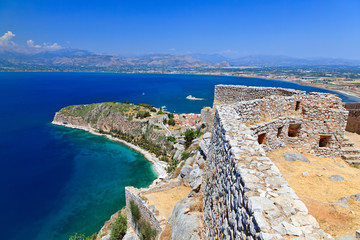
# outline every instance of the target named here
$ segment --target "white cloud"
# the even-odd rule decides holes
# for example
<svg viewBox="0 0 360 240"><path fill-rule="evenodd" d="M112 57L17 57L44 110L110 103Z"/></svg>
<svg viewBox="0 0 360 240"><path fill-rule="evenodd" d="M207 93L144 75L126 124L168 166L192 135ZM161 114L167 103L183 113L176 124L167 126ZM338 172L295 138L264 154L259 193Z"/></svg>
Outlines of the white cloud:
<svg viewBox="0 0 360 240"><path fill-rule="evenodd" d="M36 44L34 40L30 39L25 43L27 43L27 47L33 50L36 48L40 50L38 51L48 51L57 50L63 48L62 46L57 43L48 43L46 42L42 44ZM15 34L10 31L9 31L2 36L0 36L0 47L12 48L16 46L18 48L24 48L24 46L20 46L11 41L14 36L15 38Z"/></svg>
<svg viewBox="0 0 360 240"><path fill-rule="evenodd" d="M34 41L30 39L30 40L27 41L27 43L28 47L33 48L41 48L45 50L57 50L62 48L62 46L61 46L57 43L52 43L54 44L48 43L43 43L41 47L41 45L36 45Z"/></svg>
<svg viewBox="0 0 360 240"><path fill-rule="evenodd" d="M30 48L31 47L34 45L34 41L32 40L27 40L27 44Z"/></svg>
<svg viewBox="0 0 360 240"><path fill-rule="evenodd" d="M9 46L14 46L15 44L11 39L16 35L14 34L10 31L8 31L8 32L4 34L4 35L0 37L0 46L4 47Z"/></svg>
<svg viewBox="0 0 360 240"><path fill-rule="evenodd" d="M27 43L28 47L41 48L41 46L39 45L35 45L34 41L32 40L28 40Z"/></svg>
<svg viewBox="0 0 360 240"><path fill-rule="evenodd" d="M46 48L50 50L57 50L62 48L63 47L58 44L56 43L51 44L51 45L47 43L44 43L44 48Z"/></svg>

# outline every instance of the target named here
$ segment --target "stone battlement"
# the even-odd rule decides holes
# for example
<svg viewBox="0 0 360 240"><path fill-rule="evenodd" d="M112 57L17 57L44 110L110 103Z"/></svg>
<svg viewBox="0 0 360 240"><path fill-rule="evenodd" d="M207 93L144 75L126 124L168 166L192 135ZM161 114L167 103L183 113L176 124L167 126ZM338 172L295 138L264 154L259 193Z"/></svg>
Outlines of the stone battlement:
<svg viewBox="0 0 360 240"><path fill-rule="evenodd" d="M305 205L285 180L276 166L265 154L270 151L288 146L300 152L307 152L322 156L337 156L341 153L341 149L348 113L344 108L340 98L332 94L316 93L305 94L305 92L288 89L217 85L215 89L215 97L214 104L215 112L214 123L211 141L207 156L204 196L204 218L203 239L291 239L297 237L301 239L334 239L320 228L315 218L309 214Z"/></svg>
<svg viewBox="0 0 360 240"><path fill-rule="evenodd" d="M272 150L289 146L300 152L306 152L325 157L330 156L339 156L341 153L341 145L343 141L348 111L344 108L340 98L333 94L319 93L313 93L305 94L305 92L279 88L263 88L253 87L217 85L215 89L216 106L224 103L235 110L235 114L232 117L239 123L245 123L252 131L252 135L258 138L258 141L267 152ZM238 102L233 102L229 100L229 94L225 94L227 88L231 95L231 99L252 99ZM245 93L250 93L251 97L245 97ZM239 93L239 98L234 95Z"/></svg>

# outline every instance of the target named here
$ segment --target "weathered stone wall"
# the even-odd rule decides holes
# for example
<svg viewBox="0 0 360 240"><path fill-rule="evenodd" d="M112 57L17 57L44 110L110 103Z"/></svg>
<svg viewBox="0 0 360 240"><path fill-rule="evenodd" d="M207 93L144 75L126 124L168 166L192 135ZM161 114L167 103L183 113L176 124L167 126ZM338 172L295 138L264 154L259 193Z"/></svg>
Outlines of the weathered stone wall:
<svg viewBox="0 0 360 240"><path fill-rule="evenodd" d="M233 105L236 112L236 120L247 124L253 132L254 137L259 137L259 141L267 152L287 146L289 146L301 152L307 152L321 156L339 156L341 153L341 145L343 141L347 116L347 112L342 106L341 100L333 94L312 93L308 95L300 94L288 97L282 96L271 96L260 99L245 101ZM293 124L299 124L299 128L297 132L296 136L291 135L289 128ZM320 144L321 139L326 138L326 143Z"/></svg>
<svg viewBox="0 0 360 240"><path fill-rule="evenodd" d="M278 169L270 159L266 157L264 148L258 143L251 130L243 122L233 121L237 113L232 105L216 106L216 110L212 137L207 160L207 173L204 180L206 184L204 192L204 220L203 239L289 239L293 237L304 237L308 239L332 239L319 226L315 218L309 215L306 207L284 179Z"/></svg>
<svg viewBox="0 0 360 240"><path fill-rule="evenodd" d="M256 99L260 99L265 97L273 95L284 96L290 96L298 94L304 94L305 92L297 90L280 88L255 87L250 87L239 85L216 85L215 87L214 106L220 104L230 104L242 101L247 101Z"/></svg>
<svg viewBox="0 0 360 240"><path fill-rule="evenodd" d="M301 106L295 111L298 101L300 106L303 99L303 95L297 95L295 96L288 97L276 96L272 96L266 97L262 99L258 99L247 101L242 101L235 105L235 109L237 113L237 120L241 122L253 124L256 123L269 121L280 117L286 115L291 115L300 114Z"/></svg>
<svg viewBox="0 0 360 240"><path fill-rule="evenodd" d="M346 131L352 132L360 134L360 103L347 103L346 102L345 107L349 112L349 114L346 127Z"/></svg>
<svg viewBox="0 0 360 240"><path fill-rule="evenodd" d="M212 109L208 107L209 108L203 108L201 111L201 122L211 125L213 124L214 113Z"/></svg>
<svg viewBox="0 0 360 240"><path fill-rule="evenodd" d="M157 218L156 213L155 215L154 210L151 210L146 203L139 195L139 190L132 187L125 187L126 203L127 225L134 229L138 236L141 236L139 227L138 225L134 223L132 215L130 209L130 201L132 201L138 206L141 216L141 218L145 220L150 226L156 229L157 233L159 233L162 231L161 220Z"/></svg>
<svg viewBox="0 0 360 240"><path fill-rule="evenodd" d="M130 201L132 201L138 206L141 216L141 218L145 220L150 226L156 229L157 233L160 233L163 229L165 227L166 219L160 218L158 209L153 205L149 205L148 200L142 195L151 193L165 191L171 189L180 185L181 181L177 179L173 179L165 183L156 184L144 189L137 189L133 187L126 187L125 190L126 199L126 203L127 225L134 229L138 236L141 236L139 227L135 225L134 221L132 219L132 215L130 209Z"/></svg>

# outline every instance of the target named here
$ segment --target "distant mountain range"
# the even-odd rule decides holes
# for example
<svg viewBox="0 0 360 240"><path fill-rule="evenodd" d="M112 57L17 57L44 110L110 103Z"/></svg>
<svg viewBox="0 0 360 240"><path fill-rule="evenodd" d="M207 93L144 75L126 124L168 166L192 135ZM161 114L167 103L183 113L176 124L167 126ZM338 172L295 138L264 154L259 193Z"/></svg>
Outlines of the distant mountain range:
<svg viewBox="0 0 360 240"><path fill-rule="evenodd" d="M287 66L343 65L354 66L360 66L360 60L334 59L328 58L310 59L296 58L285 56L263 55L252 55L234 59L225 57L218 54L198 54L184 55L156 54L133 57L125 57L101 54L96 54L83 50L66 48L58 50L48 51L42 49L19 47L15 47L11 49L0 49L0 70L73 70L77 71L88 70L118 71L129 70L170 69L211 68L222 68L242 66L272 67Z"/></svg>
<svg viewBox="0 0 360 240"><path fill-rule="evenodd" d="M86 69L120 70L123 69L140 69L175 68L216 68L229 67L230 65L226 62L207 62L196 59L190 56L180 55L161 54L157 55L147 55L136 57L122 57L110 55L93 54L87 51L74 49L60 49L62 50L50 51L38 51L32 52L10 51L0 51L0 69L8 70L11 69L17 70L22 69L32 70L45 69L51 69L55 68L62 69Z"/></svg>
<svg viewBox="0 0 360 240"><path fill-rule="evenodd" d="M254 66L265 67L288 66L318 66L322 65L327 66L335 65L360 66L360 60L355 60L336 58L316 58L310 59L290 57L281 55L251 55L238 58L227 58L221 55L217 54L192 54L191 56L195 58L203 61L212 62L226 61L232 66Z"/></svg>

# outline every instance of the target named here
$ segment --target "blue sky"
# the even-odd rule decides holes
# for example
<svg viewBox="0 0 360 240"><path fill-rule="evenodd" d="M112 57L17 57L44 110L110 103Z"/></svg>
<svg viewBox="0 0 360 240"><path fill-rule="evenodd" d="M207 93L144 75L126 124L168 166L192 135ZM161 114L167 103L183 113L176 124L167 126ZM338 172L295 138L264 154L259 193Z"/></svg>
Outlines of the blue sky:
<svg viewBox="0 0 360 240"><path fill-rule="evenodd" d="M230 56L240 56L254 54L272 54L299 57L335 57L360 59L360 0L300 0L279 1L275 0L224 0L220 1L204 0L117 0L113 1L101 0L43 0L0 0L0 36L10 31L16 36L8 35L5 44L27 45L27 41L33 47L68 47L84 49L99 53L135 54L164 53L184 54L193 53L218 53Z"/></svg>

